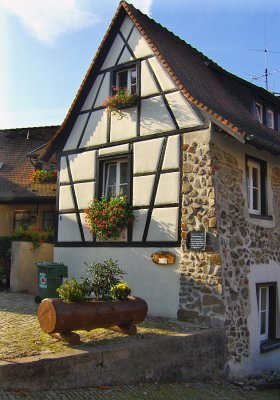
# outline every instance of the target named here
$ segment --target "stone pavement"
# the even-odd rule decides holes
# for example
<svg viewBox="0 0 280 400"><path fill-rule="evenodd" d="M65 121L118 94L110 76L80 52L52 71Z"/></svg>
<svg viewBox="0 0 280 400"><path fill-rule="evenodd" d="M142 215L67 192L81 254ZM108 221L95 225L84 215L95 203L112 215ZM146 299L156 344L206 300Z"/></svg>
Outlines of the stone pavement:
<svg viewBox="0 0 280 400"><path fill-rule="evenodd" d="M245 390L238 387L222 381L215 381L213 382L201 382L173 384L151 384L127 385L119 387L101 387L77 389L65 390L35 391L32 392L24 390L10 391L0 391L0 400L99 400L198 400L280 400L280 391L276 389L263 391L249 390Z"/></svg>

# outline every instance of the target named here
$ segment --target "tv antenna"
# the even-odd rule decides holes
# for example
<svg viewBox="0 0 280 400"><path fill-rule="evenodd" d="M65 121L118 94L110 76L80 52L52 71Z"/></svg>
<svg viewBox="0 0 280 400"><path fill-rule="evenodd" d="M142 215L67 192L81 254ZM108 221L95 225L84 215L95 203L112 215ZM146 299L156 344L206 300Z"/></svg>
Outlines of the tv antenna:
<svg viewBox="0 0 280 400"><path fill-rule="evenodd" d="M277 69L273 71L268 71L268 53L280 54L280 52L276 51L272 51L267 49L267 44L266 25L266 19L264 19L265 42L265 44L264 49L250 49L250 51L263 52L264 54L264 63L265 69L263 74L251 76L252 80L258 80L264 77L265 79L265 84L266 90L269 90L268 79L269 75L275 74L280 72L280 69ZM272 92L274 93L272 94L280 94L278 93Z"/></svg>

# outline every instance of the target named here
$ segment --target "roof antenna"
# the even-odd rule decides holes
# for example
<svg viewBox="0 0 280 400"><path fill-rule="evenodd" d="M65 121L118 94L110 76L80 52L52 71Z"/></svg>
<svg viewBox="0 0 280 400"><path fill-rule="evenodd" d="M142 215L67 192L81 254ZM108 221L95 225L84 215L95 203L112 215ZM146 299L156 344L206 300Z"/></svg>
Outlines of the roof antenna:
<svg viewBox="0 0 280 400"><path fill-rule="evenodd" d="M271 53L280 54L280 52L272 51L268 50L267 47L267 38L266 21L266 17L264 17L264 26L265 40L265 44L264 49L249 49L252 51L263 52L264 54L264 61L265 69L264 74L251 76L252 80L257 80L263 77L265 77L265 82L266 90L269 90L268 80L268 76L272 74L280 72L280 69L278 69L274 71L268 71L268 53ZM272 93L275 94L277 93Z"/></svg>

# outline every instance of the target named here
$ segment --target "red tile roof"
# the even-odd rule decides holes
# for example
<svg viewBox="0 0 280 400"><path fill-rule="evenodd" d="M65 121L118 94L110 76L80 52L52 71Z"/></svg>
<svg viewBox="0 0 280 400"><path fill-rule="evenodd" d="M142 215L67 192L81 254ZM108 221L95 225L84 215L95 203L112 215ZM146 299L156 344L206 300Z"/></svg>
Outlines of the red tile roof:
<svg viewBox="0 0 280 400"><path fill-rule="evenodd" d="M226 71L200 52L127 2L122 1L119 6L114 17L96 54L66 117L61 127L48 145L44 156L48 159L53 153L54 149L52 144L60 149L65 142L75 121L76 116L82 105L107 54L113 38L126 15L130 17L159 59L186 98L197 107L232 130L237 136L245 137L249 140L253 139L262 143L264 147L280 148L280 137L279 133L257 122L253 116L251 108L254 97L257 99L262 98L280 110L280 99L270 93L264 89L254 85Z"/></svg>
<svg viewBox="0 0 280 400"><path fill-rule="evenodd" d="M34 191L34 187L30 184L30 178L35 168L26 155L30 152L45 144L50 140L54 133L58 128L58 126L47 126L45 127L38 127L0 130L0 162L4 162L0 170L0 202L14 201L18 199L23 201L35 199L37 197L50 197L54 198L56 194L53 188L46 192L45 189L41 191Z"/></svg>

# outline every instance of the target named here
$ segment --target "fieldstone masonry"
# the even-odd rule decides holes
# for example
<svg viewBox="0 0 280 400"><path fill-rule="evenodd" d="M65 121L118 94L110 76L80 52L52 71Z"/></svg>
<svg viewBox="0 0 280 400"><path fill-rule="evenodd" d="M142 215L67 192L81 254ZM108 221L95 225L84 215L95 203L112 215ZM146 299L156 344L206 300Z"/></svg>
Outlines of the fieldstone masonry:
<svg viewBox="0 0 280 400"><path fill-rule="evenodd" d="M224 327L226 331L229 354L236 363L248 356L249 334L247 323L247 318L250 310L248 276L251 265L268 264L271 260L280 263L279 233L280 219L280 168L273 167L270 185L273 192L273 219L275 223L273 228L265 228L255 223L250 223L246 206L245 189L245 172L238 166L237 158L221 149L213 143L201 142L194 142L190 144L184 144L183 151L182 216L182 248L180 290L180 300L178 314L178 319L190 321L216 327ZM197 229L204 229L207 233L207 246L204 252L190 251L187 247L187 233Z"/></svg>

